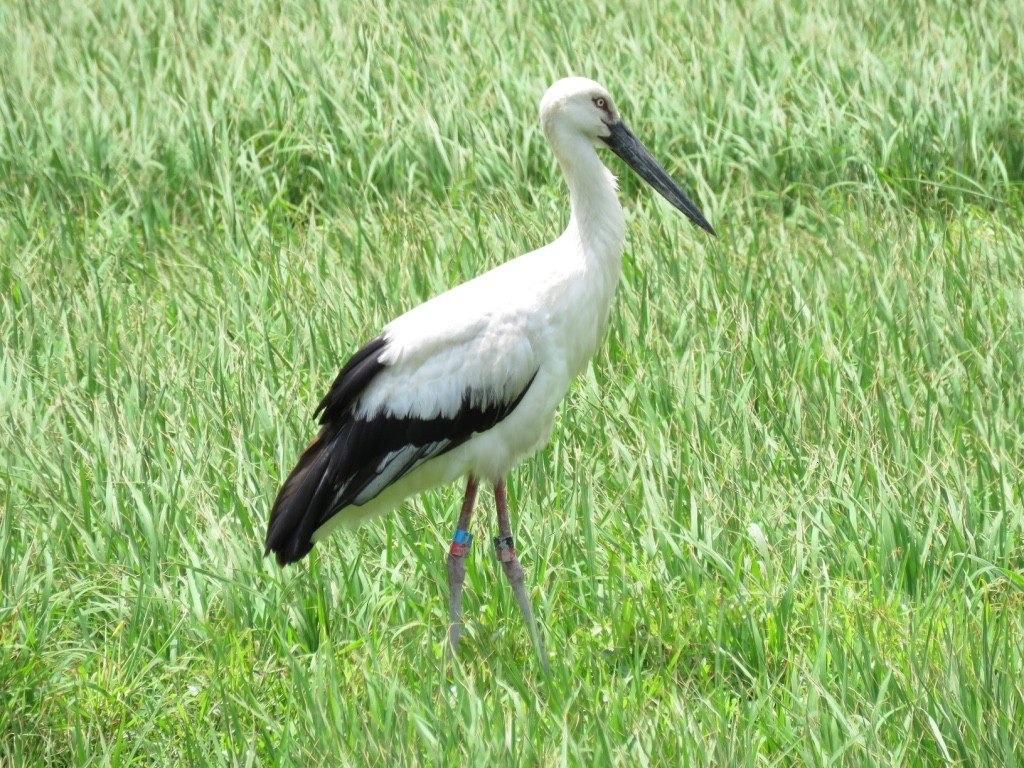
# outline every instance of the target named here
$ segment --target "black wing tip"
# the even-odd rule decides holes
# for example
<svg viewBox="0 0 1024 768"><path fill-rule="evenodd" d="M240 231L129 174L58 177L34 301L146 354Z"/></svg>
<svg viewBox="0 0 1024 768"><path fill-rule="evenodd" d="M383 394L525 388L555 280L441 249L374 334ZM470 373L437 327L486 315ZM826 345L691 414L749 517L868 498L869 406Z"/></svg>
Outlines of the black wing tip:
<svg viewBox="0 0 1024 768"><path fill-rule="evenodd" d="M282 568L301 560L313 549L313 542L308 540L303 543L296 540L274 544L267 543L264 552L264 559L273 552L278 566Z"/></svg>
<svg viewBox="0 0 1024 768"><path fill-rule="evenodd" d="M349 425L352 406L369 383L384 367L379 358L387 343L385 336L380 334L363 345L342 367L332 386L316 408L313 417L319 420L323 428L306 449L283 485L272 508L265 546L264 557L273 552L280 567L302 559L313 547L311 536L342 504L331 510L326 507L333 502L320 490L325 482L340 475L332 461L332 441Z"/></svg>
<svg viewBox="0 0 1024 768"><path fill-rule="evenodd" d="M278 566L283 567L301 560L313 549L312 533L316 525L319 510L315 507L304 510L289 510L279 516L279 510L275 507L268 530L264 553L264 557L274 554Z"/></svg>
<svg viewBox="0 0 1024 768"><path fill-rule="evenodd" d="M314 532L329 515L325 515L325 507L329 502L328 496L321 492L330 470L330 432L322 430L304 452L281 488L273 505L266 535L264 556L274 553L280 567L302 559L313 547L312 537Z"/></svg>
<svg viewBox="0 0 1024 768"><path fill-rule="evenodd" d="M274 551L276 561L278 566L283 568L291 562L284 556L283 552L276 551L272 545L268 543L265 547L263 555L264 558L268 557Z"/></svg>
<svg viewBox="0 0 1024 768"><path fill-rule="evenodd" d="M265 542L264 557L274 554L278 566L283 567L301 560L310 552L313 547L309 522L309 511L293 507L294 498L287 482L273 508ZM290 482L296 477L293 472Z"/></svg>

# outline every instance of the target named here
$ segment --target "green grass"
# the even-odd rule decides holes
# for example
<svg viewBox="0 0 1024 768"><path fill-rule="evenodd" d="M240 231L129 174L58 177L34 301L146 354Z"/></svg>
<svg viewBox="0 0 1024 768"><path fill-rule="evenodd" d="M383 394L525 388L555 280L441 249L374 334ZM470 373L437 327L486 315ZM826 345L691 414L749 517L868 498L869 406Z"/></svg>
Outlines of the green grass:
<svg viewBox="0 0 1024 768"><path fill-rule="evenodd" d="M1024 765L1024 32L1014 3L753 3L477 4L262 2L85 2L0 4L0 765L42 765L894 765ZM624 270L605 347L561 410L550 447L518 469L510 484L520 548L552 659L551 676L542 674L504 579L483 543L470 556L461 671L448 679L441 666L447 609L444 554L462 492L456 485L413 500L398 514L320 547L305 564L282 572L261 556L269 503L312 428L312 409L347 354L402 309L553 237L566 222L566 190L537 124L537 102L550 81L569 72L593 76L611 88L630 124L698 200L722 237L711 242L609 157L621 180L630 228ZM489 511L477 520L481 542L492 526Z"/></svg>

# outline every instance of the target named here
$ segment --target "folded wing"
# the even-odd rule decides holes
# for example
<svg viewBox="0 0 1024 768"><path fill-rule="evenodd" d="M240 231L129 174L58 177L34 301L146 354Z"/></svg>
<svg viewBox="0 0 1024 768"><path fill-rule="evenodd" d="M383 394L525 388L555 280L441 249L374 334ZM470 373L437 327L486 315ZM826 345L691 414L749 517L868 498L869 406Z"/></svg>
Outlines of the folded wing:
<svg viewBox="0 0 1024 768"><path fill-rule="evenodd" d="M316 410L322 429L306 449L283 486L273 506L266 541L266 553L274 552L280 565L299 560L311 550L313 533L346 507L365 504L423 464L463 444L474 435L491 429L517 408L533 381L537 370L528 345L514 330L500 325L464 328L441 339L425 336L414 323L394 323L355 353L341 370Z"/></svg>

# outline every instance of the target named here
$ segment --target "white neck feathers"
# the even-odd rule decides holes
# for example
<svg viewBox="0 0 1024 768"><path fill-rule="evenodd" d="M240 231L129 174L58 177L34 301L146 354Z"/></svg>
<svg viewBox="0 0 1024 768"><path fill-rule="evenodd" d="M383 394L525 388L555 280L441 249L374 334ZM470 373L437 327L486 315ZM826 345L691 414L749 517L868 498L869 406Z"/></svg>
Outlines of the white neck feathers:
<svg viewBox="0 0 1024 768"><path fill-rule="evenodd" d="M594 147L577 135L573 136L551 136L552 146L569 187L572 213L565 235L578 243L589 266L596 267L617 282L625 233L624 216L617 195L616 179L601 161Z"/></svg>

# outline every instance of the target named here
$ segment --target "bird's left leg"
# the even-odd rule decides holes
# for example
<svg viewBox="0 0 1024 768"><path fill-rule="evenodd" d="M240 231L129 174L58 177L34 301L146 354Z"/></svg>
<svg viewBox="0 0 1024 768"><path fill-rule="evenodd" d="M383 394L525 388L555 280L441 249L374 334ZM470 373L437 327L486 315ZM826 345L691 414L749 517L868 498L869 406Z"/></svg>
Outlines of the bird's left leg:
<svg viewBox="0 0 1024 768"><path fill-rule="evenodd" d="M478 486L477 479L470 475L468 479L463 504L450 548L447 565L449 588L449 606L450 610L449 643L446 654L450 660L457 652L462 623L462 595L466 569L465 558L469 551L473 536L468 532Z"/></svg>
<svg viewBox="0 0 1024 768"><path fill-rule="evenodd" d="M499 536L494 539L497 556L512 587L520 609L526 622L528 631L540 657L544 670L549 670L544 643L535 621L529 597L525 587L525 573L516 553L510 523L507 503L505 482L501 481L494 486L499 530Z"/></svg>

